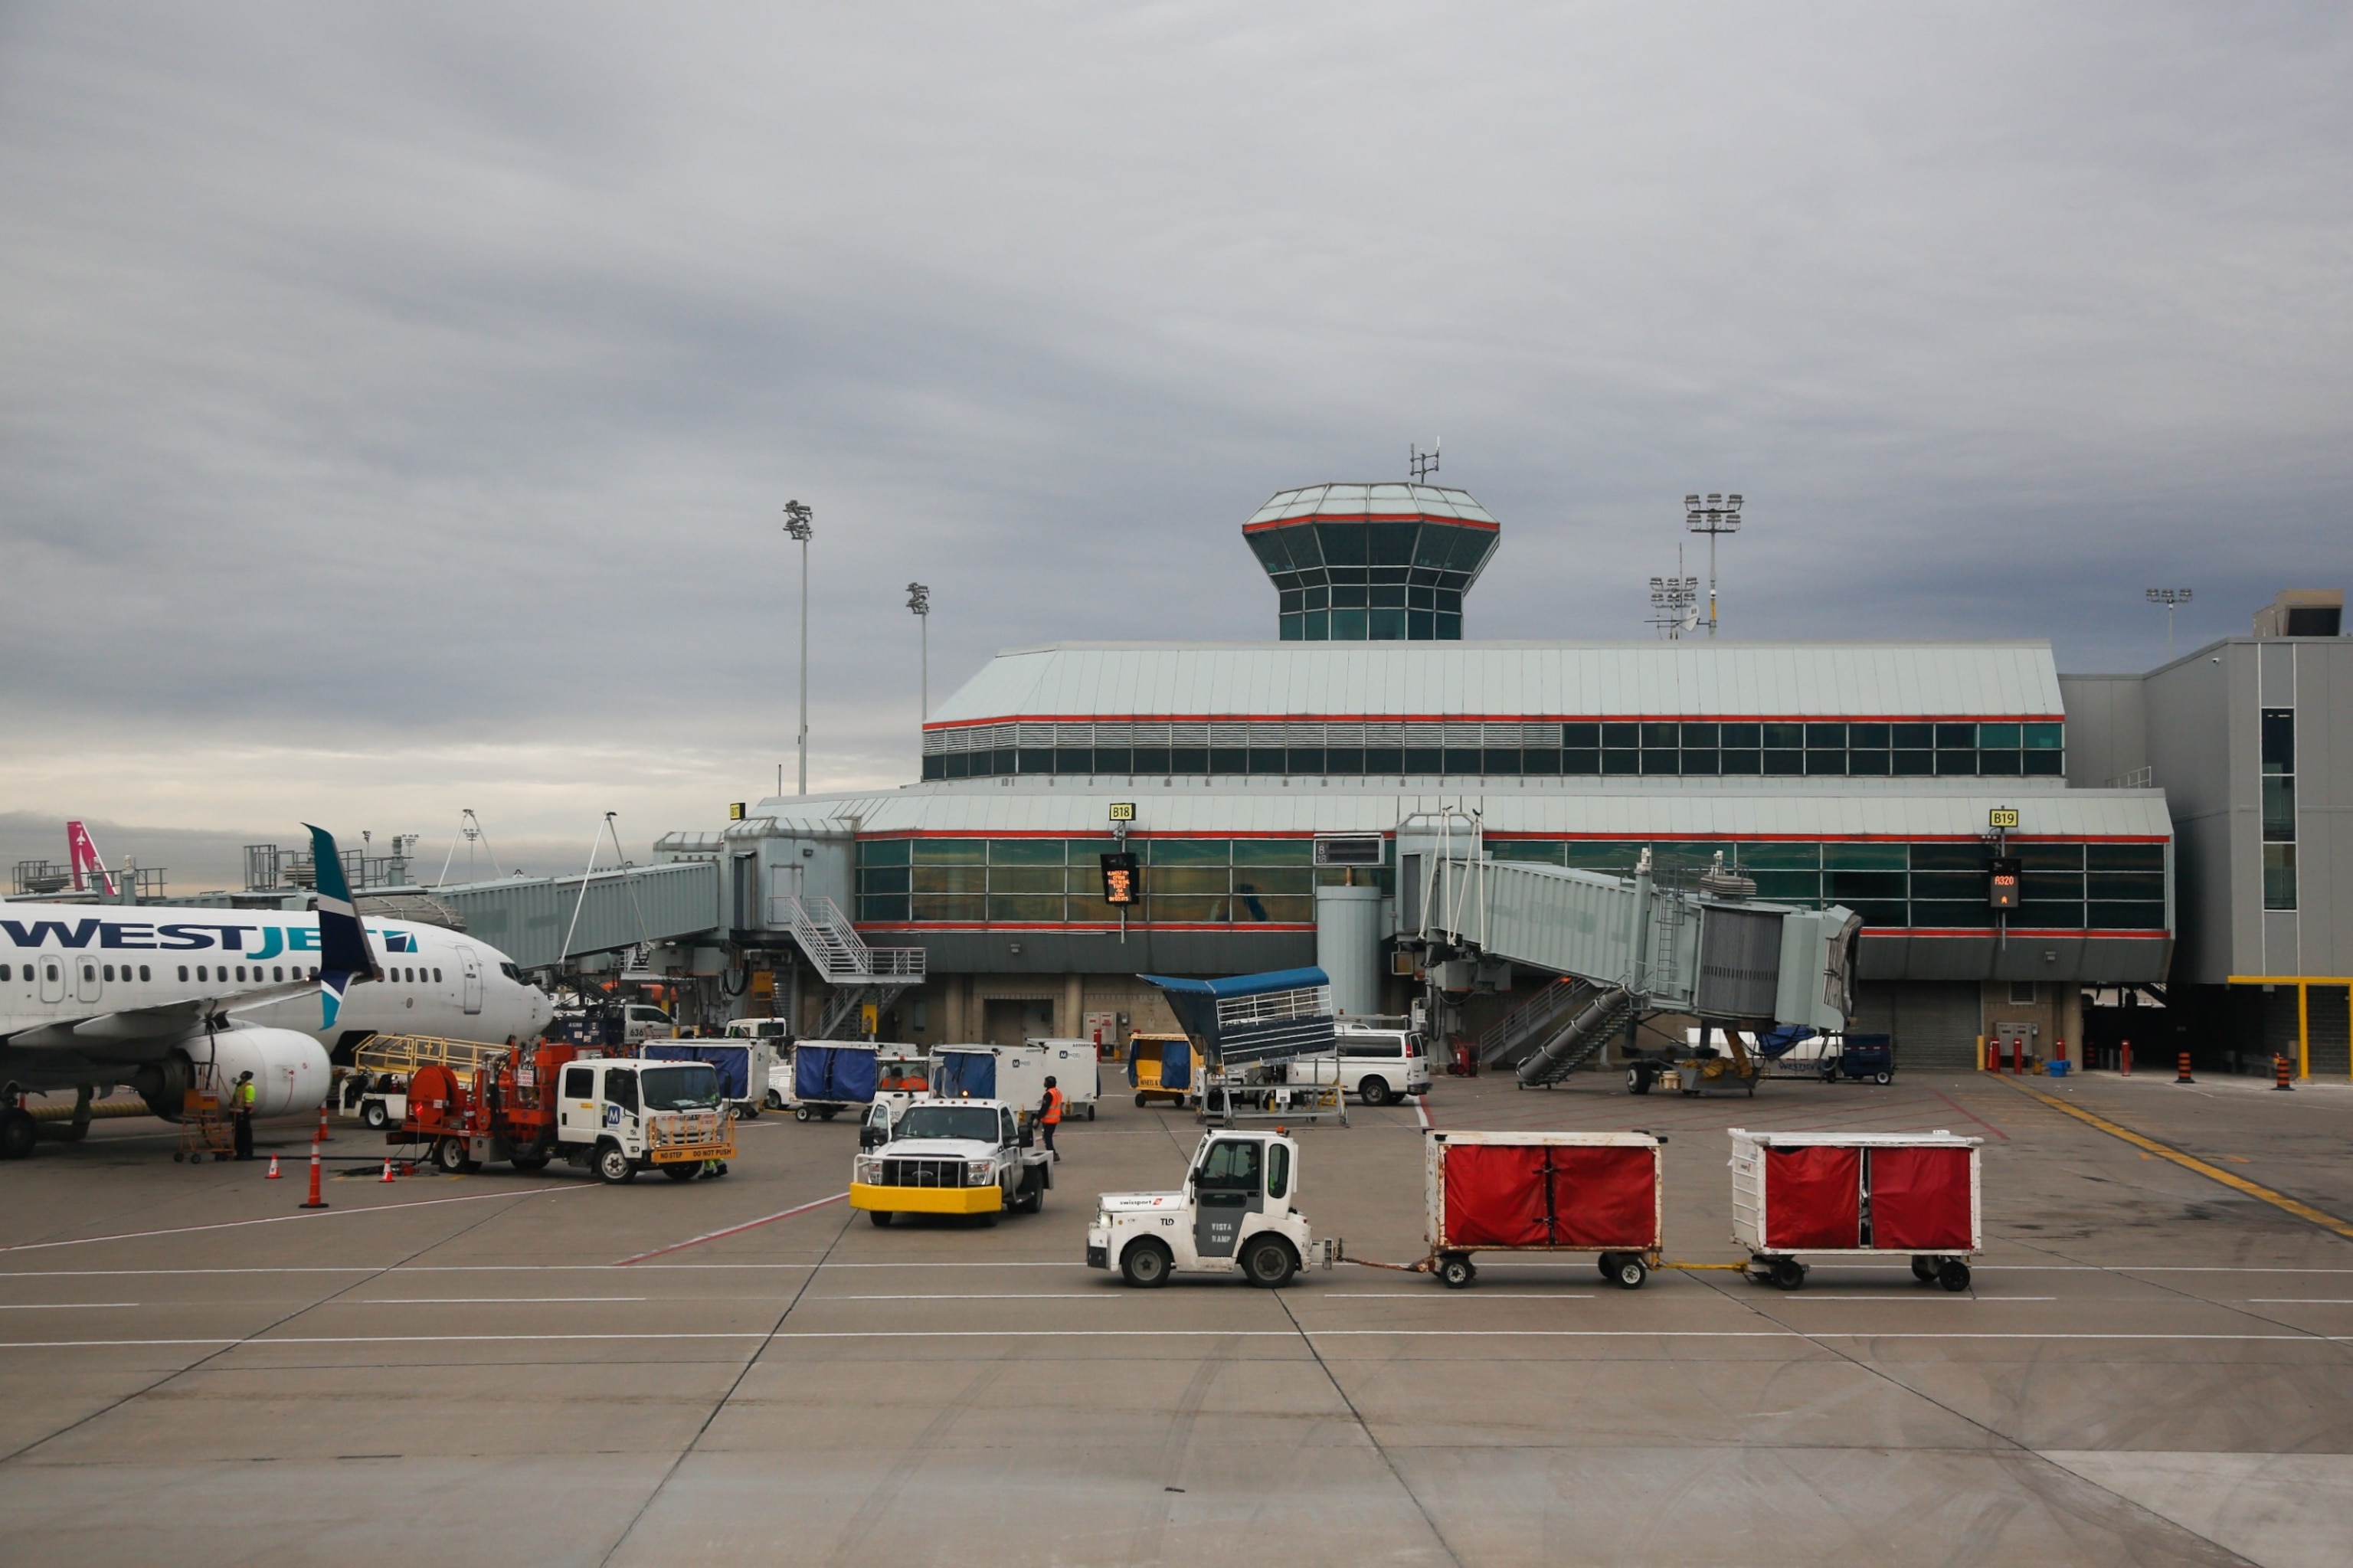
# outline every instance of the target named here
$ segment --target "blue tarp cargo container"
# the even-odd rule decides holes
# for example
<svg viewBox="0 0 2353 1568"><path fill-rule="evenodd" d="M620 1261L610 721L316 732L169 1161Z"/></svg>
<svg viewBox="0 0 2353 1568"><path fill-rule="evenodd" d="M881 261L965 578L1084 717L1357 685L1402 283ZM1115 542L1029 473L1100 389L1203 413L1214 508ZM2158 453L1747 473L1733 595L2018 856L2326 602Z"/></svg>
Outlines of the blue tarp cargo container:
<svg viewBox="0 0 2353 1568"><path fill-rule="evenodd" d="M933 1056L932 1095L936 1098L995 1099L997 1088L997 1057L987 1050L961 1050L941 1047Z"/></svg>
<svg viewBox="0 0 2353 1568"><path fill-rule="evenodd" d="M797 1100L828 1104L871 1104L874 1097L878 1080L877 1054L872 1045L803 1041L795 1048L794 1087Z"/></svg>
<svg viewBox="0 0 2353 1568"><path fill-rule="evenodd" d="M1144 975L1136 977L1159 988L1208 1067L1225 1068L1337 1051L1330 983L1320 968L1303 968L1208 980Z"/></svg>
<svg viewBox="0 0 2353 1568"><path fill-rule="evenodd" d="M754 1091L749 1081L751 1045L714 1042L648 1042L639 1052L644 1059L703 1062L714 1068L724 1097L734 1102L753 1097Z"/></svg>

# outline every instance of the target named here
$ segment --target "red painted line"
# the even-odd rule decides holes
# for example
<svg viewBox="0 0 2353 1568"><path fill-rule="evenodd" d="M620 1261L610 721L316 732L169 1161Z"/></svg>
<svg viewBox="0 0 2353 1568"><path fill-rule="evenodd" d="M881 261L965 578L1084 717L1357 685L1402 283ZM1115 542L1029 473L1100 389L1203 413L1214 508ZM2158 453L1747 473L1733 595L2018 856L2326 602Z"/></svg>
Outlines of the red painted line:
<svg viewBox="0 0 2353 1568"><path fill-rule="evenodd" d="M1679 835L1529 831L1488 831L1484 837L1496 842L1577 842L1649 843L1820 842L1825 843L1915 842L1980 842L1978 833L1905 833L1828 835L1821 833L1698 833ZM924 839L958 840L1008 839L1012 840L1076 839L1108 842L1108 834L1091 834L1072 830L936 830L907 829L860 834L859 842ZM1139 831L1130 833L1131 840L1310 840L1319 835L1316 830L1237 832L1231 830ZM2168 836L2155 834L2011 834L2010 842L2088 843L2092 842L2169 843ZM1394 830L1380 830L1383 838L1394 837Z"/></svg>
<svg viewBox="0 0 2353 1568"><path fill-rule="evenodd" d="M1091 714L1087 713L1015 713L960 720L928 721L921 726L926 733L1008 723L1060 724L1158 724L1179 723L1257 724L1313 723L1420 724L1714 723L2064 723L2063 714L1559 714L1370 713L1356 712ZM1332 648L1362 652L1367 644L1345 642L1328 644Z"/></svg>
<svg viewBox="0 0 2353 1568"><path fill-rule="evenodd" d="M1961 1115L1985 1128L2005 1142L2010 1140L2010 1136L1993 1124L1978 1116L1954 1101L1941 1090L1933 1090L1936 1097Z"/></svg>
<svg viewBox="0 0 2353 1568"><path fill-rule="evenodd" d="M849 1193L845 1192L736 1225L704 1234L668 1246L623 1259L612 1266L625 1266L712 1241L741 1234L780 1220L809 1212L848 1199Z"/></svg>
<svg viewBox="0 0 2353 1568"><path fill-rule="evenodd" d="M1419 511L1397 513L1366 511L1333 513L1318 512L1243 524L1245 535L1282 528L1308 526L1321 522L1345 525L1367 523L1423 523L1444 527L1460 527L1493 532L1500 531L1500 524ZM1356 564L1334 564L1344 569L1363 569ZM1303 569L1318 570L1325 567L1310 567Z"/></svg>

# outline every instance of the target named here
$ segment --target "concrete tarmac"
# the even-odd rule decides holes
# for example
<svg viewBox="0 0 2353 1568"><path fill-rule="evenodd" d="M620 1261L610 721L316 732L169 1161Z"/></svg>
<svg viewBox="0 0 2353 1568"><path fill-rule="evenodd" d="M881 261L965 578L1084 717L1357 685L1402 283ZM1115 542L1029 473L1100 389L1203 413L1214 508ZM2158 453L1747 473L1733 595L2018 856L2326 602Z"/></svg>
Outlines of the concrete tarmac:
<svg viewBox="0 0 2353 1568"><path fill-rule="evenodd" d="M841 1203L856 1127L760 1118L725 1180L607 1188L569 1170L375 1181L375 1166L344 1164L322 1213L301 1213L303 1134L262 1135L289 1159L276 1183L257 1164L175 1165L160 1123L113 1121L0 1173L0 1559L93 1564L741 1564L1553 1563L2342 1564L2353 1550L2353 1242L2064 1115L2004 1080L1902 1075L1890 1086L1768 1081L1754 1098L1633 1097L1599 1074L1550 1092L1516 1092L1509 1077L1439 1081L1429 1111L1445 1128L1645 1128L1669 1134L1668 1255L1732 1263L1725 1128L1947 1129L1983 1137L1989 1249L1967 1294L1916 1286L1905 1265L1820 1264L1795 1294L1746 1285L1736 1273L1662 1271L1638 1292L1605 1285L1586 1257L1484 1257L1475 1287L1450 1293L1427 1277L1344 1266L1274 1293L1189 1279L1138 1293L1081 1263L1094 1192L1176 1186L1200 1129L1185 1115L1105 1097L1101 1120L1064 1128L1058 1186L1041 1216L872 1227ZM2094 1076L2026 1084L2334 1215L2353 1218L2353 1089ZM1300 1208L1356 1256L1409 1263L1422 1253L1421 1118L1411 1107L1356 1111L1354 1127L1303 1129ZM342 1123L327 1153L358 1162L379 1146Z"/></svg>

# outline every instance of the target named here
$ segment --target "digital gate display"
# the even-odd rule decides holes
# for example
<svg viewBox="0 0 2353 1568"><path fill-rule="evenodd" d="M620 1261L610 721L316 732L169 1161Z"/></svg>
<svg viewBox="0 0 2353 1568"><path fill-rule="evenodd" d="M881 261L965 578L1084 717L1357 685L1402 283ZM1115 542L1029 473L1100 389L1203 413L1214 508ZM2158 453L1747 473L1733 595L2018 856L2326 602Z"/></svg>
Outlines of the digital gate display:
<svg viewBox="0 0 2353 1568"><path fill-rule="evenodd" d="M1131 852L1103 853L1100 856L1103 884L1103 897L1107 904L1121 906L1131 906L1140 902L1139 856Z"/></svg>

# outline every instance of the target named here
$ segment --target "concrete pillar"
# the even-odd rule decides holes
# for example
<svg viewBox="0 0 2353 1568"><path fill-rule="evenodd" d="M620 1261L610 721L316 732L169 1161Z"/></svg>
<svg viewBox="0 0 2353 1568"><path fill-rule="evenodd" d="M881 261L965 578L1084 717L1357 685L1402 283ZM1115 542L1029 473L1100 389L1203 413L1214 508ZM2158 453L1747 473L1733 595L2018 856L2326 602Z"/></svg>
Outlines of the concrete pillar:
<svg viewBox="0 0 2353 1568"><path fill-rule="evenodd" d="M2067 1042L2067 1053L2072 1070L2081 1070L2086 1061L2084 1036L2083 987L2070 980L2058 986L2059 997L2056 1029L2058 1036Z"/></svg>
<svg viewBox="0 0 2353 1568"><path fill-rule="evenodd" d="M1315 891L1317 962L1330 980L1335 1007L1343 1013L1362 1017L1375 1013L1379 1007L1380 978L1377 972L1380 938L1381 895L1377 887L1320 886Z"/></svg>
<svg viewBox="0 0 2353 1568"><path fill-rule="evenodd" d="M1065 975L1060 1008L1056 1020L1054 1034L1061 1038L1074 1038L1080 1034L1084 1011L1084 975L1074 972Z"/></svg>

